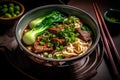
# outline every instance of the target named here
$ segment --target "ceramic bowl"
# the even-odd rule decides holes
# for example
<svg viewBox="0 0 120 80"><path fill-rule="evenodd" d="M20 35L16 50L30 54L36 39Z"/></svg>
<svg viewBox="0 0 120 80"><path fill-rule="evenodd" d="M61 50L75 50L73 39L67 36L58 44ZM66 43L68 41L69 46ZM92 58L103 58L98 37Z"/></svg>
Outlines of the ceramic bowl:
<svg viewBox="0 0 120 80"><path fill-rule="evenodd" d="M99 41L100 37L100 33L99 28L96 21L95 20L90 14L79 8L74 7L69 5L64 5L58 4L60 5L53 4L55 5L47 5L38 7L33 9L29 11L21 17L16 26L16 32L15 30L16 39L22 51L24 52L23 55L27 54L27 55L31 56L30 59L32 56L32 60L34 57L34 60L39 61L43 60L47 61L60 62L65 62L79 60L85 57L86 57L92 53L95 49ZM73 15L78 17L82 20L81 21L90 26L90 27L93 32L94 38L93 37L93 42L91 47L88 51L81 55L76 57L63 59L53 59L49 58L41 57L32 52L29 51L23 44L21 40L23 31L26 27L30 21L40 16L43 16L47 14L52 11L54 10L57 10L64 13L69 15Z"/></svg>
<svg viewBox="0 0 120 80"><path fill-rule="evenodd" d="M19 2L14 0L2 0L2 1L0 1L0 6L1 7L0 10L1 12L0 12L0 24L3 24L3 25L13 25L15 23L15 21L17 21L24 13L25 12L25 8L23 4ZM14 4L14 8L17 5L17 8L19 6L20 11L19 12L16 11L16 12L12 12L10 13L10 10L12 11L13 9L12 10L10 9L11 6L9 5L10 3ZM5 8L7 8L7 12ZM10 13L10 15L6 15ZM3 15L2 12L3 12ZM5 9L3 10L3 9ZM14 9L14 10L16 10ZM6 13L8 13L6 14ZM13 16L13 15L15 15ZM10 16L8 17L8 16ZM4 11L5 11L5 12ZM12 16L12 17L11 17Z"/></svg>
<svg viewBox="0 0 120 80"><path fill-rule="evenodd" d="M106 23L107 27L111 34L111 35L115 35L119 34L120 26L120 10L118 9L111 8L105 11L103 16Z"/></svg>

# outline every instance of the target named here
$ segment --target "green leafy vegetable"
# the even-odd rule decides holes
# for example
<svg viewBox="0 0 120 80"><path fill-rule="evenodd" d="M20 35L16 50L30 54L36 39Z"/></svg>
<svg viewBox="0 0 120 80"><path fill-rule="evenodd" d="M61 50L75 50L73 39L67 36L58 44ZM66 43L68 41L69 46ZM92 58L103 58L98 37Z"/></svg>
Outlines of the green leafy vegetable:
<svg viewBox="0 0 120 80"><path fill-rule="evenodd" d="M111 22L113 23L118 21L118 19L111 17L107 17L106 19Z"/></svg>
<svg viewBox="0 0 120 80"><path fill-rule="evenodd" d="M75 16L70 16L63 21L63 22L67 24L74 23L79 23L79 19Z"/></svg>
<svg viewBox="0 0 120 80"><path fill-rule="evenodd" d="M76 33L75 32L74 26L66 26L64 30L60 31L59 34L60 36L66 39L66 42L71 43L69 42L74 42L79 35L80 34Z"/></svg>
<svg viewBox="0 0 120 80"><path fill-rule="evenodd" d="M58 54L56 54L56 58L59 59L63 59L64 58L64 54L60 53Z"/></svg>
<svg viewBox="0 0 120 80"><path fill-rule="evenodd" d="M40 21L42 22L38 24L33 28L29 31L24 34L22 40L23 38L23 42L28 45L32 45L35 41L37 36L41 34L47 29L51 27L51 25L56 23L61 22L65 19L65 15L62 14L58 11L53 11L53 12L43 17L46 18L42 21Z"/></svg>
<svg viewBox="0 0 120 80"><path fill-rule="evenodd" d="M33 20L29 23L29 27L32 29L33 28L42 22L45 18L46 17L39 17Z"/></svg>

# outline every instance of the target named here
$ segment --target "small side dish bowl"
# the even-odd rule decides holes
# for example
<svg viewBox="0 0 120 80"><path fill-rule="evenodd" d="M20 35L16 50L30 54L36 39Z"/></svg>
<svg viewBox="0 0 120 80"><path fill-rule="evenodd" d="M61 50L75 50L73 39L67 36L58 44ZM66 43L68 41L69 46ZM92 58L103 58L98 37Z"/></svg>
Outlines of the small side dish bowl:
<svg viewBox="0 0 120 80"><path fill-rule="evenodd" d="M81 9L68 5L59 5L61 4L57 5L55 4L53 5L47 5L38 7L29 11L20 18L16 26L16 32L15 30L16 39L22 51L30 57L28 58L30 58L35 61L39 63L44 63L45 61L48 62L68 62L82 59L88 56L89 55L95 50L100 38L100 33L99 28L96 21L95 21L93 17L89 15L90 14ZM90 48L84 53L75 57L67 58L59 59L47 58L34 53L35 52L32 52L26 48L22 41L23 37L23 32L30 22L34 19L40 17L42 17L46 15L52 11L55 11L53 10L57 10L64 14L68 16L73 15L73 16L77 16L84 24L88 25L90 29L91 29L93 33L92 44ZM49 21L46 23L49 24ZM42 18L38 18L40 19ZM54 19L53 17L52 19Z"/></svg>
<svg viewBox="0 0 120 80"><path fill-rule="evenodd" d="M112 35L114 36L115 35L119 34L120 26L120 10L119 9L109 8L109 9L105 11L103 16L106 23L107 27L111 34Z"/></svg>
<svg viewBox="0 0 120 80"><path fill-rule="evenodd" d="M25 9L24 5L17 1L13 0L3 0L1 1L0 2L0 23L4 25L13 25L15 22L17 20L22 16L25 11Z"/></svg>
<svg viewBox="0 0 120 80"><path fill-rule="evenodd" d="M115 25L116 23L116 25L120 25L120 10L111 8L109 9L106 11L105 10L104 17L105 21L108 23Z"/></svg>

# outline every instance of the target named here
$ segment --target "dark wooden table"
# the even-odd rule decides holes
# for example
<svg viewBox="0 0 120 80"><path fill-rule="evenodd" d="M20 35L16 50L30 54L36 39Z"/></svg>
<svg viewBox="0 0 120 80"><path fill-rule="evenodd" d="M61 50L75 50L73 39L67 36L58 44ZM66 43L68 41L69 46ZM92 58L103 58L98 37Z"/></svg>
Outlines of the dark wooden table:
<svg viewBox="0 0 120 80"><path fill-rule="evenodd" d="M17 70L10 64L8 60L4 54L6 54L6 52L4 48L2 47L0 47L0 64L1 62L0 67L0 78L6 80L4 79L19 80L29 80L31 79L27 77ZM0 25L1 29L0 27L0 46L6 46L7 44L7 48L11 50L13 50L16 46L17 45L13 43L16 43L14 32L14 27L12 27L16 24L9 26ZM102 62L98 68L97 74L93 77L89 79L91 80L112 80L112 74L109 67L108 63L104 58ZM89 13L91 15L96 19L95 14L93 10L92 4L90 0L84 1L86 0L70 0L67 4L67 5L71 5L82 9ZM33 8L43 5L50 4L60 4L60 2L56 0L49 0L48 2L40 0L30 0L26 2L23 0L17 0L19 1L25 5L26 11L27 13L27 11L32 9ZM119 4L120 3L116 1L118 0L102 0L98 2L99 5L102 13L103 13L108 9L112 7L113 8L118 8ZM120 48L119 50L120 44L120 33L118 30L117 34L114 35L114 30L117 31L114 27L112 32L109 33L111 34L117 48L119 53L120 53ZM5 27L8 27L7 30ZM64 0L66 1L68 1L68 0ZM65 1L63 0L61 0L63 1ZM38 1L40 2L37 2Z"/></svg>

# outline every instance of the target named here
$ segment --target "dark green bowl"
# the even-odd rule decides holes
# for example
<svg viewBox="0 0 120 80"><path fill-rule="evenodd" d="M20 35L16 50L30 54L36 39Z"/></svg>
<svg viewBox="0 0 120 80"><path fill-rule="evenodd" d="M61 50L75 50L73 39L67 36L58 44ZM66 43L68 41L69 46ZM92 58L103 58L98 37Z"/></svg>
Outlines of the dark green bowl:
<svg viewBox="0 0 120 80"><path fill-rule="evenodd" d="M47 5L38 7L29 11L21 17L16 26L16 38L18 43L20 47L23 51L24 52L31 56L36 58L39 59L50 61L68 61L77 60L83 58L87 56L93 52L95 50L100 38L100 35L99 28L96 22L92 16L91 16L86 12L85 11L75 7L67 5L57 5L59 4L55 5L56 4L52 5ZM92 46L91 47L87 52L82 55L72 58L63 59L57 60L59 59L53 59L42 57L39 56L34 53L30 52L22 43L21 41L22 35L23 30L24 30L30 21L40 16L46 15L47 13L52 11L53 10L58 10L64 13L69 15L73 15L77 16L86 24L90 26L94 33L94 37Z"/></svg>

